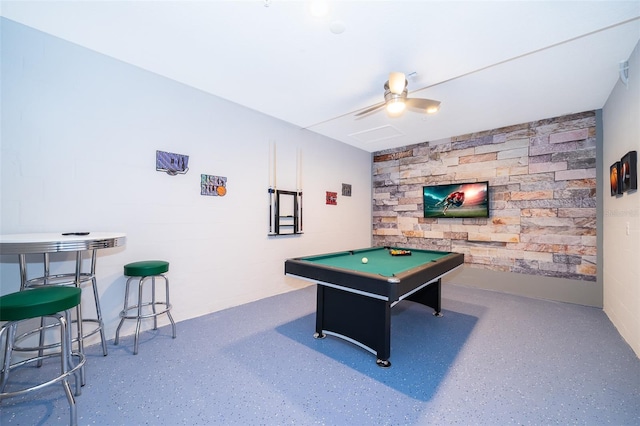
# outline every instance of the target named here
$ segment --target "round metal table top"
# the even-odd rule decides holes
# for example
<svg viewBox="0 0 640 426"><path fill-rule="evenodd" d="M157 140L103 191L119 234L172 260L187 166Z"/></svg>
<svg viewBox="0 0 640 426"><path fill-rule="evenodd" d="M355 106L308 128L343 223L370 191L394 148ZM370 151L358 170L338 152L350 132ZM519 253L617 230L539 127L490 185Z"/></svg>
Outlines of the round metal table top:
<svg viewBox="0 0 640 426"><path fill-rule="evenodd" d="M65 235L61 233L42 233L8 234L0 235L0 254L21 254L44 253L71 251L79 251L108 248L124 246L126 243L126 234L118 232L90 232L88 233L73 233Z"/></svg>

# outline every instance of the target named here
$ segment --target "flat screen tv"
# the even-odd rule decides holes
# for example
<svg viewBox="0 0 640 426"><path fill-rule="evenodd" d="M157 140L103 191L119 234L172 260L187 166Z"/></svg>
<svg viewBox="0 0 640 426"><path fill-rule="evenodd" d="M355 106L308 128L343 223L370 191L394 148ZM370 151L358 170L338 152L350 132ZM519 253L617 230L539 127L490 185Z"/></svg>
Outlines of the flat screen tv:
<svg viewBox="0 0 640 426"><path fill-rule="evenodd" d="M489 217L489 187L488 182L463 183L423 186L424 218L484 218Z"/></svg>

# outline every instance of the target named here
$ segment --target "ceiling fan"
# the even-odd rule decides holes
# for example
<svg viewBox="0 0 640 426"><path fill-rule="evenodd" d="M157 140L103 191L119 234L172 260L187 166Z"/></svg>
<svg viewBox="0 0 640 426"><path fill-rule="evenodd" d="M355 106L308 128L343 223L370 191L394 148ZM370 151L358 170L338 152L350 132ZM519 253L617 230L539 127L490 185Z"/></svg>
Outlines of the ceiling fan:
<svg viewBox="0 0 640 426"><path fill-rule="evenodd" d="M356 117L360 117L378 110L385 107L389 116L398 116L408 107L425 111L427 113L434 113L439 110L440 102L434 100L418 98L407 98L407 89L408 83L403 72L390 72L389 79L384 85L384 97L385 101L375 105L355 114Z"/></svg>

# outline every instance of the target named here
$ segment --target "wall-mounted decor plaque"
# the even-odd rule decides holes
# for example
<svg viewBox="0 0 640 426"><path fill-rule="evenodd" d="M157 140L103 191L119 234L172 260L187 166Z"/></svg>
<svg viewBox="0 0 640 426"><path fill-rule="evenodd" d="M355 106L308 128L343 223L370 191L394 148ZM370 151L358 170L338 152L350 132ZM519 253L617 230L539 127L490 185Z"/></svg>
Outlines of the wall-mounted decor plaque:
<svg viewBox="0 0 640 426"><path fill-rule="evenodd" d="M165 172L170 175L186 174L188 170L189 155L185 155L167 152L156 150L156 170L159 171Z"/></svg>
<svg viewBox="0 0 640 426"><path fill-rule="evenodd" d="M211 175L201 174L201 195L214 196L222 196L226 195L227 191L226 185L227 181L227 177L215 176Z"/></svg>
<svg viewBox="0 0 640 426"><path fill-rule="evenodd" d="M337 192L331 192L327 191L326 194L326 204L329 205L337 205Z"/></svg>

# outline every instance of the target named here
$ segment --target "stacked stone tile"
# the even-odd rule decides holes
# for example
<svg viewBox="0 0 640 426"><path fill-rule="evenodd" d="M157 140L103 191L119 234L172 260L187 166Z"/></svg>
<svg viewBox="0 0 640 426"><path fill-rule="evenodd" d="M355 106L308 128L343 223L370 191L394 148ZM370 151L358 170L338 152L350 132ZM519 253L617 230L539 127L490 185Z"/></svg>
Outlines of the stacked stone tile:
<svg viewBox="0 0 640 426"><path fill-rule="evenodd" d="M374 153L373 193L373 245L397 245L465 253L466 265L486 269L591 281L596 281L596 128L595 111L590 111L431 142L423 143ZM487 180L490 185L490 217L486 219L424 219L423 214L422 186L429 184L443 184Z"/></svg>

